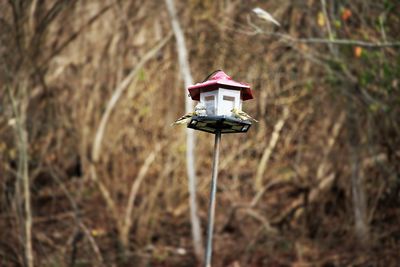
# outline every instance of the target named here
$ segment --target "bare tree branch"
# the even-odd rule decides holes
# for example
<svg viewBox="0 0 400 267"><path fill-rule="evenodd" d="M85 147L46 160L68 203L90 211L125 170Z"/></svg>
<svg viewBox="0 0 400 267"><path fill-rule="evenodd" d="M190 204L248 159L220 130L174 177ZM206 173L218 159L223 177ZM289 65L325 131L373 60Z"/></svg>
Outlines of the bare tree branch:
<svg viewBox="0 0 400 267"><path fill-rule="evenodd" d="M364 41L359 40L343 39L337 39L331 40L320 38L295 38L288 35L283 34L273 33L272 35L279 37L280 37L284 40L292 42L303 43L325 44L346 45L351 45L364 47L371 48L395 47L400 47L400 42L386 42L380 43L382 42L375 43Z"/></svg>
<svg viewBox="0 0 400 267"><path fill-rule="evenodd" d="M263 183L262 179L267 165L274 149L279 139L281 131L289 115L289 108L285 106L281 119L275 124L273 132L269 143L266 147L263 153L262 157L258 166L257 171L254 182L254 187L257 191L262 190L263 184L261 183Z"/></svg>
<svg viewBox="0 0 400 267"><path fill-rule="evenodd" d="M400 47L400 41L390 42L370 42L361 40L345 39L329 39L309 37L310 38L296 38L290 35L276 32L271 32L265 31L258 26L251 22L250 17L248 17L248 24L255 30L251 32L241 31L242 33L250 35L255 35L259 34L271 36L279 38L282 42L301 43L316 44L339 45L350 45L371 48L397 47Z"/></svg>
<svg viewBox="0 0 400 267"><path fill-rule="evenodd" d="M162 146L158 143L155 148L147 157L145 161L140 169L138 174L135 180L132 184L129 195L125 212L125 216L121 227L120 234L120 238L124 246L128 248L129 240L129 231L132 225L132 216L133 206L140 186L146 176L150 166L154 161L160 150Z"/></svg>

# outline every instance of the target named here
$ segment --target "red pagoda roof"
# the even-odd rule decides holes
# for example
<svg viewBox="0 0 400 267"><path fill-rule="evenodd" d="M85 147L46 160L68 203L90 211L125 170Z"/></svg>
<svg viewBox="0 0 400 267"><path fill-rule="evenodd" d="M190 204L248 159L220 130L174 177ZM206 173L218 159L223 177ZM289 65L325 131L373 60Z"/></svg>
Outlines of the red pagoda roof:
<svg viewBox="0 0 400 267"><path fill-rule="evenodd" d="M217 90L219 88L223 88L237 90L241 90L241 98L243 101L253 99L253 95L250 86L247 84L235 81L229 76L222 71L217 71L211 78L204 82L195 84L196 85L189 86L188 90L190 95L193 100L200 101L200 92Z"/></svg>

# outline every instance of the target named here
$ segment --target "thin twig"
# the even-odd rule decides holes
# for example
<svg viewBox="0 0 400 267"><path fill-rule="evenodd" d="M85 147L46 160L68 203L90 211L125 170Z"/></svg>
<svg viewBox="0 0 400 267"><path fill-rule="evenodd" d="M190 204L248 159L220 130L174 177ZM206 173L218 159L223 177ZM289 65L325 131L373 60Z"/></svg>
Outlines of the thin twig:
<svg viewBox="0 0 400 267"><path fill-rule="evenodd" d="M328 31L329 40L332 41L334 40L334 36L333 34L331 25L327 10L326 4L326 0L321 0L321 3L324 16L326 24L327 31ZM329 48L332 54L336 54L334 50L333 44L329 44Z"/></svg>
<svg viewBox="0 0 400 267"><path fill-rule="evenodd" d="M326 176L326 168L328 161L328 157L330 153L333 148L336 141L339 135L341 129L345 120L346 116L345 112L341 112L341 114L337 117L339 118L335 118L335 123L333 127L331 136L329 137L327 142L325 148L322 160L317 170L316 179L318 181L322 179Z"/></svg>
<svg viewBox="0 0 400 267"><path fill-rule="evenodd" d="M266 231L271 234L275 234L277 233L277 229L273 228L268 220L262 215L257 211L251 208L248 208L244 210L245 214L246 214L260 222L263 226Z"/></svg>
<svg viewBox="0 0 400 267"><path fill-rule="evenodd" d="M371 48L398 47L400 47L400 41L388 42L370 42L361 40L347 39L336 39L332 40L323 38L316 38L312 37L306 38L296 38L288 34L266 31L262 30L259 26L255 25L250 19L249 16L247 20L251 28L253 28L253 31L245 31L241 30L240 32L248 35L255 35L259 34L271 36L280 38L281 41L287 42L298 43L321 44L346 45L350 45Z"/></svg>
<svg viewBox="0 0 400 267"><path fill-rule="evenodd" d="M330 44L339 45L350 45L363 47L370 48L396 47L400 47L400 42L382 42L374 43L360 40L344 39L336 39L332 40L320 38L295 38L289 35L277 33L269 33L269 35L279 37L284 40L287 41L298 43Z"/></svg>
<svg viewBox="0 0 400 267"><path fill-rule="evenodd" d="M329 189L330 189L336 177L336 173L331 173L319 181L318 185L310 191L308 198L308 203L313 203L319 199L319 197ZM304 201L303 197L298 199L294 200L290 205L281 212L279 216L273 220L271 220L271 224L274 225L280 225L289 217L294 214L297 210L303 206ZM301 212L300 212L296 214L296 217L298 217L303 213Z"/></svg>
<svg viewBox="0 0 400 267"><path fill-rule="evenodd" d="M32 221L31 198L30 187L29 166L28 143L28 135L26 127L27 98L27 90L26 85L22 85L20 100L18 105L8 85L7 88L11 102L13 111L16 121L15 131L16 137L16 141L18 148L18 172L17 181L21 179L22 180L24 201L24 234L26 263L28 267L33 267L34 265L33 249L32 244Z"/></svg>
<svg viewBox="0 0 400 267"><path fill-rule="evenodd" d="M95 240L92 236L89 230L83 222L81 218L81 213L79 208L76 202L73 197L64 184L53 169L51 167L49 172L52 177L60 187L63 192L67 198L74 212L73 211L73 216L76 223L79 227L82 230L89 241L90 244L97 259L97 261L100 266L104 266L104 261L102 255L98 246Z"/></svg>
<svg viewBox="0 0 400 267"><path fill-rule="evenodd" d="M263 153L262 157L258 166L257 171L254 182L254 187L256 191L258 191L262 189L262 179L267 165L274 149L279 139L280 135L280 133L286 121L289 116L289 108L285 107L283 111L283 114L281 118L275 125L274 128L270 141L268 145L265 149Z"/></svg>
<svg viewBox="0 0 400 267"><path fill-rule="evenodd" d="M151 164L153 163L162 147L160 144L157 144L155 148L147 157L145 161L140 169L138 174L135 180L132 184L129 195L126 209L122 227L121 226L120 237L122 242L125 247L127 247L129 243L129 231L132 225L132 216L133 206L140 186L146 176L147 173Z"/></svg>
<svg viewBox="0 0 400 267"><path fill-rule="evenodd" d="M82 32L96 21L110 9L113 4L110 4L102 9L95 15L91 18L79 29L75 32L70 35L62 44L55 48L49 56L45 59L41 65L43 66L47 66L47 65L50 61L52 59L57 55L63 51L67 46L79 36Z"/></svg>

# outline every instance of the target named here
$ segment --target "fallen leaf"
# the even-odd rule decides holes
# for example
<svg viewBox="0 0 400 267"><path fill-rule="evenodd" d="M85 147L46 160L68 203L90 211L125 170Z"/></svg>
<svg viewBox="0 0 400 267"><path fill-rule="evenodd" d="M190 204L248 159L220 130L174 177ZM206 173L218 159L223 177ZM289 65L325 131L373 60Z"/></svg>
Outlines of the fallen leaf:
<svg viewBox="0 0 400 267"><path fill-rule="evenodd" d="M352 15L352 14L351 10L350 10L346 8L344 9L343 9L341 17L343 21L347 21Z"/></svg>
<svg viewBox="0 0 400 267"><path fill-rule="evenodd" d="M91 232L92 236L96 237L105 235L106 231L103 229L100 228L96 229L92 229Z"/></svg>
<svg viewBox="0 0 400 267"><path fill-rule="evenodd" d="M317 22L320 27L326 26L325 25L325 18L323 13L321 12L319 12L317 16Z"/></svg>
<svg viewBox="0 0 400 267"><path fill-rule="evenodd" d="M363 49L362 51L362 47L358 46L357 45L354 49L354 56L358 58L362 55Z"/></svg>

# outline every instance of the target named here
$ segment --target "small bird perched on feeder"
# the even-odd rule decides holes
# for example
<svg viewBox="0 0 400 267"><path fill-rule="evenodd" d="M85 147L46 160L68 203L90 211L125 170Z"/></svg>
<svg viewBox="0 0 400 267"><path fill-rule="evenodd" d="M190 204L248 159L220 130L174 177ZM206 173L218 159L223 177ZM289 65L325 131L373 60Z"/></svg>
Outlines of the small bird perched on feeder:
<svg viewBox="0 0 400 267"><path fill-rule="evenodd" d="M197 116L207 116L206 107L203 103L198 103L195 107L195 112Z"/></svg>
<svg viewBox="0 0 400 267"><path fill-rule="evenodd" d="M193 116L206 116L206 108L203 103L198 103L195 107L194 112L190 112L181 117L171 124L171 126L176 125L188 124L191 120Z"/></svg>
<svg viewBox="0 0 400 267"><path fill-rule="evenodd" d="M236 108L233 108L231 111L234 117L239 119L242 120L251 120L255 122L259 122L257 120L253 118L249 115L243 111Z"/></svg>

